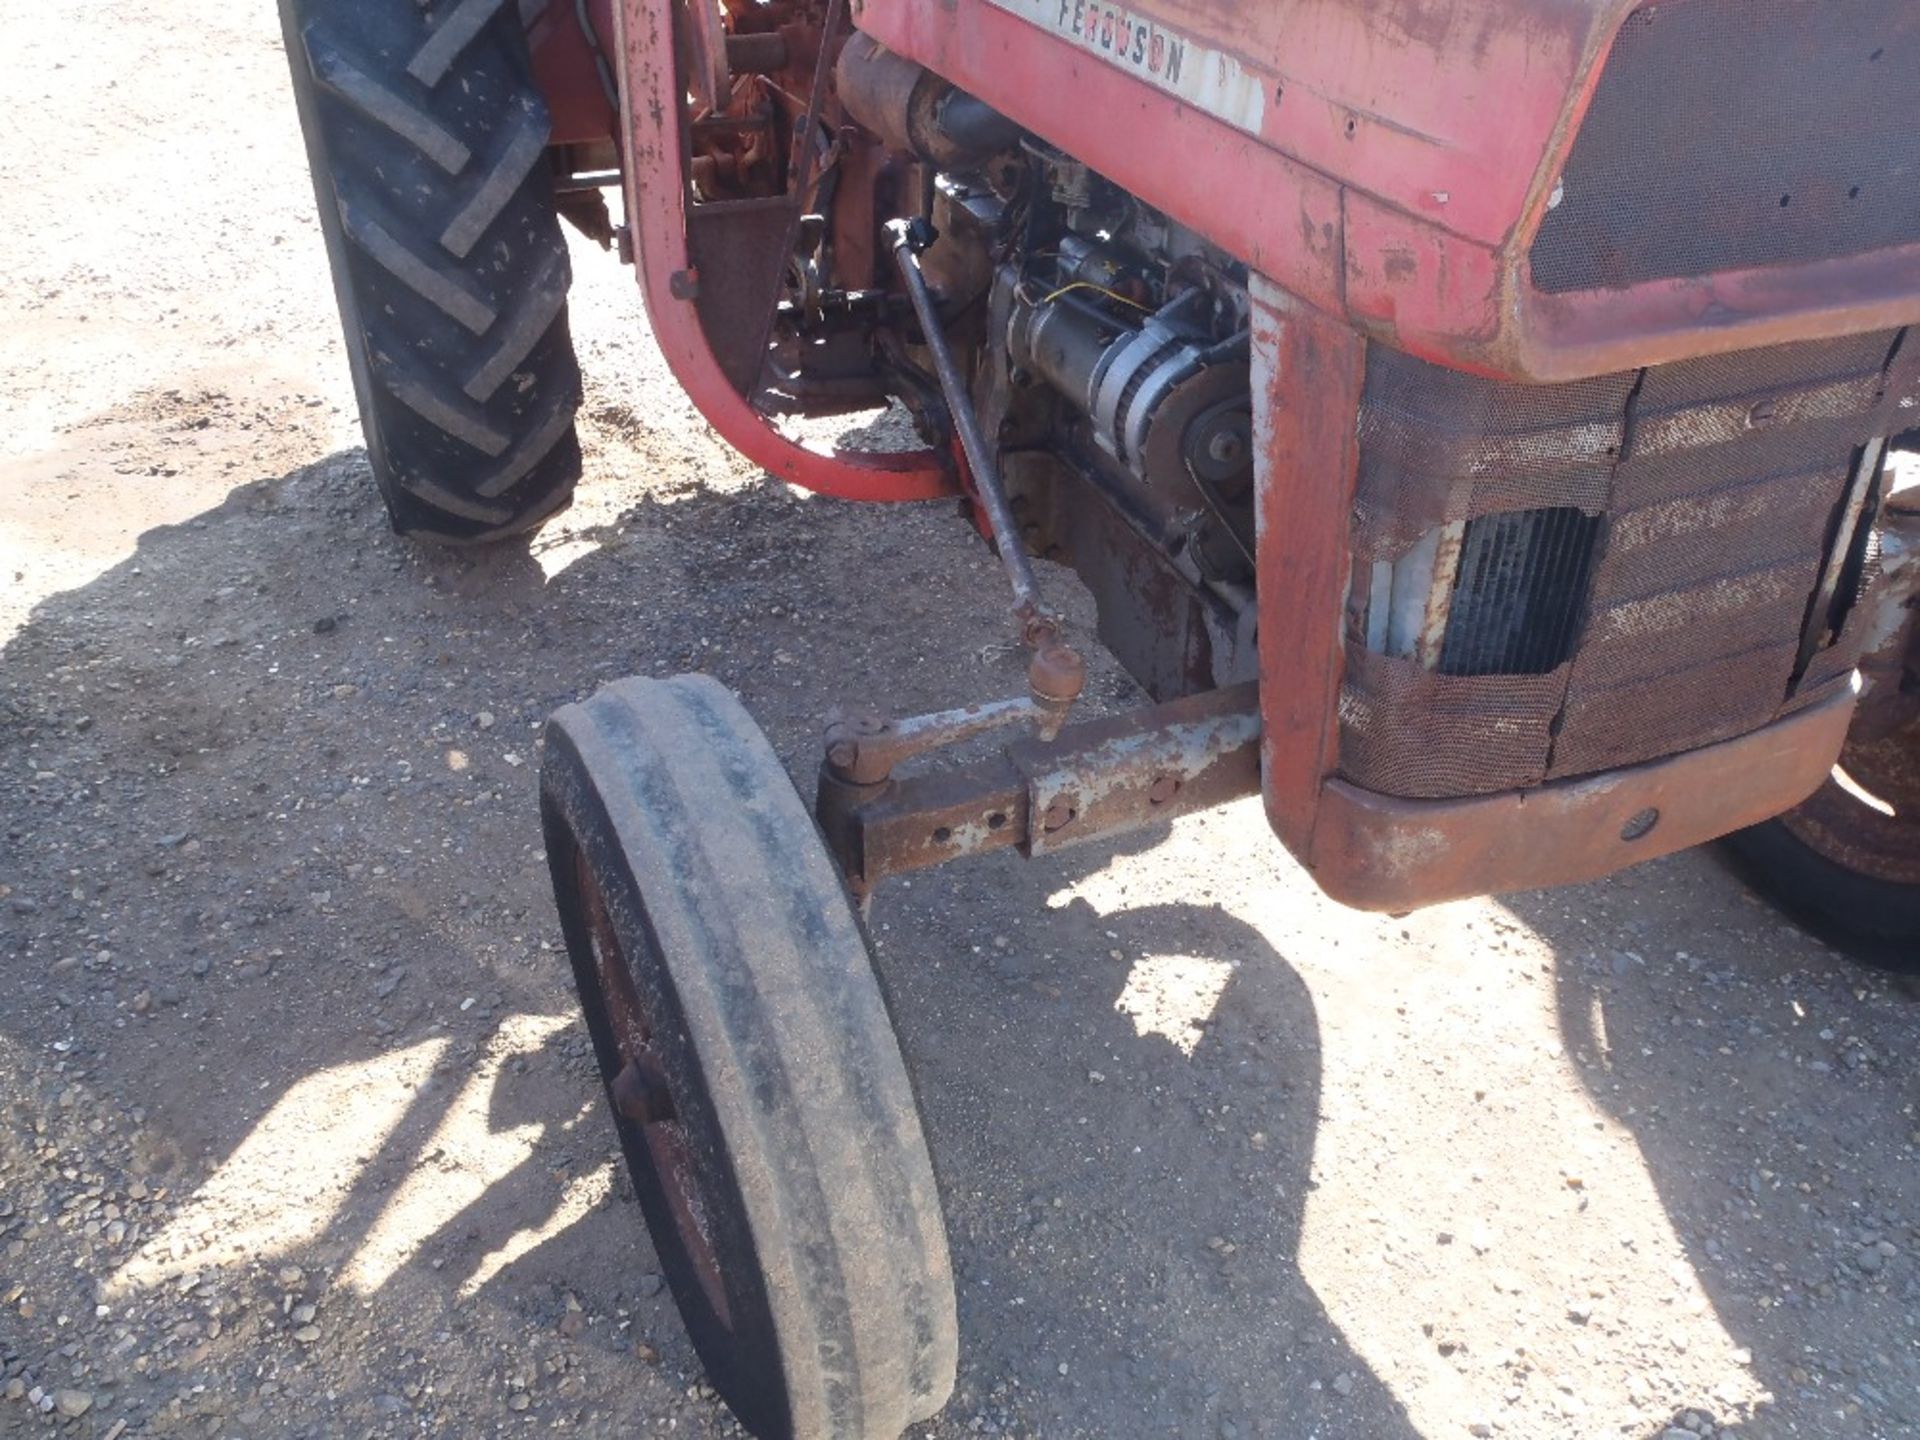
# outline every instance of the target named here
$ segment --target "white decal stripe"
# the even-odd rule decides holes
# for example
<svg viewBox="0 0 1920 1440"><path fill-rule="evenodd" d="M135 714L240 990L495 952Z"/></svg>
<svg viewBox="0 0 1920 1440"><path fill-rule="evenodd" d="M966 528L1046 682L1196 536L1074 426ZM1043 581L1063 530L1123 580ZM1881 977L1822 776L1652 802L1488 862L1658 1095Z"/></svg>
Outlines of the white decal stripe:
<svg viewBox="0 0 1920 1440"><path fill-rule="evenodd" d="M993 5L1072 42L1115 68L1139 77L1212 116L1257 136L1264 116L1266 85L1260 76L1246 69L1237 58L1199 43L1167 27L1104 0L988 0Z"/></svg>

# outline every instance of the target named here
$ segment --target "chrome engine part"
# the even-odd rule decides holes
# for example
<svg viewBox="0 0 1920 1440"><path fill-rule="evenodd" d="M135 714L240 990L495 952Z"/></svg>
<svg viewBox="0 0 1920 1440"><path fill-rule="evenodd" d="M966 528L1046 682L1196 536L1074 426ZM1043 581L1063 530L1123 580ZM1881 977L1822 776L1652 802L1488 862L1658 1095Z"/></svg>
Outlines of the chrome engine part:
<svg viewBox="0 0 1920 1440"><path fill-rule="evenodd" d="M1254 673L1254 494L1248 300L1244 267L1093 172L1030 137L978 164L924 174L930 235L917 260L938 307L934 320L963 374L980 433L994 445L1014 531L1028 550L1076 568L1097 602L1100 638L1151 695L1163 700L1249 679ZM936 360L925 315L897 359L902 370L925 373ZM924 435L950 443L947 417L925 403L909 406ZM983 531L1003 536L977 490L970 502Z"/></svg>
<svg viewBox="0 0 1920 1440"><path fill-rule="evenodd" d="M995 270L986 347L1004 350L1009 409L1100 484L1196 584L1242 586L1251 581L1253 464L1244 277L1237 266L1167 219L1064 157L1030 144L1027 175L1010 200L983 212L980 181L945 180L946 215L988 228L999 218L1001 262ZM1051 415L1034 393L1052 397Z"/></svg>

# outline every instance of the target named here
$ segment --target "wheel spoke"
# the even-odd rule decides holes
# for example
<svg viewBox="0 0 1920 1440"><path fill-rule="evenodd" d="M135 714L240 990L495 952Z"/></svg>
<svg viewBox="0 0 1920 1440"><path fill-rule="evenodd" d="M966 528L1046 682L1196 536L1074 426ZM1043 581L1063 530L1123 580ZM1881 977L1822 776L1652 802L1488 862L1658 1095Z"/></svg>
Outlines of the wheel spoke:
<svg viewBox="0 0 1920 1440"><path fill-rule="evenodd" d="M662 1057L652 1044L653 1029L616 931L604 893L583 845L574 837L575 876L590 937L597 988L623 1065L608 1083L616 1115L637 1129L656 1179L668 1203L682 1247L710 1308L723 1328L731 1327L727 1290L711 1225L711 1212L673 1093L674 1087Z"/></svg>

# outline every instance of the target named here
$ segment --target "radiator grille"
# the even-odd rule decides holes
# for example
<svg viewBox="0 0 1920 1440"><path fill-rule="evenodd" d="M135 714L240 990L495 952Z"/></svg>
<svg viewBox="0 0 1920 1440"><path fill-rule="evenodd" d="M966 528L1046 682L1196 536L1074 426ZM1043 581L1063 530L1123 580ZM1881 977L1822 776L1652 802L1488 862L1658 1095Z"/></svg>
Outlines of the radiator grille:
<svg viewBox="0 0 1920 1440"><path fill-rule="evenodd" d="M1531 250L1533 284L1547 293L1616 288L1650 280L1847 256L1920 240L1920 7L1900 0L1672 0L1633 11L1617 37L1561 178L1560 201L1547 212Z"/></svg>
<svg viewBox="0 0 1920 1440"><path fill-rule="evenodd" d="M1527 387L1470 378L1377 346L1369 352L1354 525L1355 583L1342 702L1341 773L1363 787L1417 799L1489 793L1641 762L1749 732L1842 680L1854 661L1844 644L1830 645L1796 683L1800 646L1824 558L1836 543L1843 499L1865 443L1892 430L1915 383L1898 362L1897 332L1704 358L1570 385ZM1432 569L1427 629L1444 622L1437 649L1380 642L1397 628L1372 625L1385 569L1403 577L1415 561ZM1434 532L1458 535L1457 564L1435 564Z"/></svg>
<svg viewBox="0 0 1920 1440"><path fill-rule="evenodd" d="M1544 674L1557 668L1570 654L1576 620L1585 597L1599 521L1572 507L1556 508L1485 515L1466 525L1437 670L1447 675Z"/></svg>

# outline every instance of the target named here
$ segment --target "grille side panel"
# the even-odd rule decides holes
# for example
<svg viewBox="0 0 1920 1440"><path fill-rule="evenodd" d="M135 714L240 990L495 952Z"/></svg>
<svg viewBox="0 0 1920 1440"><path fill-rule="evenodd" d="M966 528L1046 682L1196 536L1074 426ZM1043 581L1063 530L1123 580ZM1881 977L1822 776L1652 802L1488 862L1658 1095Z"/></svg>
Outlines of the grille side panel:
<svg viewBox="0 0 1920 1440"><path fill-rule="evenodd" d="M1340 703L1342 777L1382 794L1424 799L1529 788L1543 782L1552 744L1552 724L1566 689L1567 666L1540 676L1449 677L1414 664L1350 647Z"/></svg>
<svg viewBox="0 0 1920 1440"><path fill-rule="evenodd" d="M1448 627L1438 650L1382 653L1357 591L1348 624L1339 773L1377 792L1418 799L1493 793L1658 758L1747 733L1829 691L1853 666L1849 635L1820 652L1796 686L1794 674L1807 616L1861 445L1890 428L1896 332L1706 358L1566 385L1531 387L1474 379L1375 346L1368 359L1353 537L1359 578L1412 554L1426 526L1466 524L1459 566L1434 576L1429 618Z"/></svg>
<svg viewBox="0 0 1920 1440"><path fill-rule="evenodd" d="M1359 433L1364 458L1353 523L1356 551L1374 558L1406 550L1434 526L1502 511L1569 506L1596 514L1604 508L1624 431L1625 406L1638 378L1634 372L1552 387L1492 382L1465 373L1427 364L1377 345L1369 350Z"/></svg>
<svg viewBox="0 0 1920 1440"><path fill-rule="evenodd" d="M1644 6L1630 15L1619 33L1562 174L1561 199L1545 216L1530 251L1533 285L1547 294L1620 288L1647 281L1863 254L1920 240L1920 85L1920 7L1888 0L1673 0Z"/></svg>
<svg viewBox="0 0 1920 1440"><path fill-rule="evenodd" d="M1573 665L1548 775L1557 779L1692 748L1746 732L1774 719L1786 702L1811 593L1858 446L1872 435L1891 337L1880 333L1824 344L1719 357L1648 371L1635 401L1629 446L1614 476L1606 548L1596 575L1588 622Z"/></svg>

